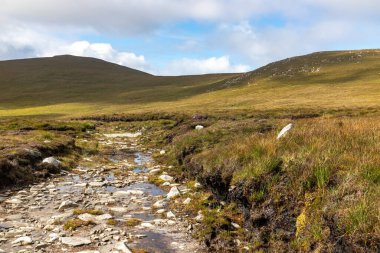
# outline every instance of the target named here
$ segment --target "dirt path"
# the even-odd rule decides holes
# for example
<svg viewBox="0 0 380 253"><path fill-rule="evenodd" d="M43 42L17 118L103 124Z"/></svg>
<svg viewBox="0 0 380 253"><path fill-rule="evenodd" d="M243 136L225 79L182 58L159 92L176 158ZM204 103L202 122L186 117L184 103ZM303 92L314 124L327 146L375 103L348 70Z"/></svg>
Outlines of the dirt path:
<svg viewBox="0 0 380 253"><path fill-rule="evenodd" d="M158 165L154 165L149 152L138 144L134 134L97 134L96 137L103 148L107 150L106 154L84 157L77 168L60 177L51 179L43 183L26 188L17 192L4 192L0 194L0 252L85 252L89 253L104 252L130 252L134 249L144 249L148 252L199 252L203 251L197 242L187 234L187 223L167 208L168 197L166 192L152 184L148 183L148 175L154 173L164 173L164 169ZM179 185L170 184L174 191L178 188L181 193L189 190ZM74 229L66 228L79 226Z"/></svg>

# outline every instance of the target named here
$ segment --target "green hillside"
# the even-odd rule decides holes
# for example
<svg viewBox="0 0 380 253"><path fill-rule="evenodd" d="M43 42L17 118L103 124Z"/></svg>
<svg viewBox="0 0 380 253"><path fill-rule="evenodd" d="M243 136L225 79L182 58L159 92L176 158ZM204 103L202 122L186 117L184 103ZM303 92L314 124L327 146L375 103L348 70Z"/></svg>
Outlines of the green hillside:
<svg viewBox="0 0 380 253"><path fill-rule="evenodd" d="M118 65L91 58L68 56L0 62L0 116L22 115L47 114L85 115L97 113L130 112L163 111L200 111L251 110L311 109L316 110L371 108L377 107L380 99L380 50L357 50L351 51L321 52L287 59L275 62L251 72L240 74L222 74L168 77L155 76Z"/></svg>
<svg viewBox="0 0 380 253"><path fill-rule="evenodd" d="M7 109L21 108L69 103L128 104L143 102L177 100L188 96L222 88L219 82L235 74L225 74L194 76L168 77L158 77L140 71L92 58L70 56L66 55L46 58L4 61L0 62L0 87L2 91L0 95L0 107Z"/></svg>

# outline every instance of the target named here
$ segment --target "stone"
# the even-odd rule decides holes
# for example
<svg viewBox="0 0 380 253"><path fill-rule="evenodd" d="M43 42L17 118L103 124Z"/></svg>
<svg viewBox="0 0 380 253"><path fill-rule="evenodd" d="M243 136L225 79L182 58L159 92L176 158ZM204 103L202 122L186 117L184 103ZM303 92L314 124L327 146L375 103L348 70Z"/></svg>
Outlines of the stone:
<svg viewBox="0 0 380 253"><path fill-rule="evenodd" d="M43 159L42 163L46 163L54 166L55 167L59 167L61 164L61 162L55 158L53 157L49 157L44 159Z"/></svg>
<svg viewBox="0 0 380 253"><path fill-rule="evenodd" d="M101 181L103 182L91 182L90 181L89 186L94 187L101 187L107 184L105 183L107 182Z"/></svg>
<svg viewBox="0 0 380 253"><path fill-rule="evenodd" d="M204 128L204 126L200 125L199 125L195 126L196 131L197 130L200 130Z"/></svg>
<svg viewBox="0 0 380 253"><path fill-rule="evenodd" d="M142 135L142 133L141 132L137 132L135 133L124 133L108 134L104 134L105 137L110 138L120 138L124 137L129 138L135 138Z"/></svg>
<svg viewBox="0 0 380 253"><path fill-rule="evenodd" d="M14 199L9 199L4 202L8 204L13 204L18 205L22 203L22 200L21 200L17 198L12 198Z"/></svg>
<svg viewBox="0 0 380 253"><path fill-rule="evenodd" d="M172 182L174 178L168 175L162 174L164 175L159 176L159 180L160 179L166 182Z"/></svg>
<svg viewBox="0 0 380 253"><path fill-rule="evenodd" d="M158 209L161 208L165 207L167 204L168 203L164 200L160 200L156 201L153 205L153 207Z"/></svg>
<svg viewBox="0 0 380 253"><path fill-rule="evenodd" d="M114 249L121 251L123 253L132 253L132 252L124 242L120 242L116 244L115 243Z"/></svg>
<svg viewBox="0 0 380 253"><path fill-rule="evenodd" d="M160 169L153 169L148 172L151 174L155 174L160 172L162 170Z"/></svg>
<svg viewBox="0 0 380 253"><path fill-rule="evenodd" d="M204 218L204 216L201 211L199 211L197 217L196 215L195 219L197 222L201 222Z"/></svg>
<svg viewBox="0 0 380 253"><path fill-rule="evenodd" d="M291 122L290 124L286 125L279 133L277 136L277 139L279 139L287 134L288 131L292 129L293 125Z"/></svg>
<svg viewBox="0 0 380 253"><path fill-rule="evenodd" d="M64 244L75 247L78 246L86 245L91 244L91 240L89 238L83 237L77 237L73 236L75 237L61 237L61 241L63 245Z"/></svg>
<svg viewBox="0 0 380 253"><path fill-rule="evenodd" d="M33 244L33 241L31 237L27 236L22 236L24 237L20 237L10 243L14 244L12 245L28 245Z"/></svg>
<svg viewBox="0 0 380 253"><path fill-rule="evenodd" d="M58 209L60 211L62 211L68 208L71 208L78 207L78 204L75 203L69 200L65 201L63 201L60 205Z"/></svg>
<svg viewBox="0 0 380 253"><path fill-rule="evenodd" d="M180 193L179 189L175 186L171 188L171 189L167 195L167 199L171 199L182 194Z"/></svg>
<svg viewBox="0 0 380 253"><path fill-rule="evenodd" d="M194 185L195 188L198 189L202 188L202 185L198 182L197 181Z"/></svg>
<svg viewBox="0 0 380 253"><path fill-rule="evenodd" d="M59 237L60 236L56 233L51 233L47 236L50 238L46 241L51 242L53 242L57 240Z"/></svg>
<svg viewBox="0 0 380 253"><path fill-rule="evenodd" d="M124 197L129 197L131 195L143 195L144 193L143 191L139 190L129 190L125 191L117 191L113 193L113 197L123 198Z"/></svg>
<svg viewBox="0 0 380 253"><path fill-rule="evenodd" d="M167 223L167 224L171 226L176 224L176 222L172 220L168 220Z"/></svg>
<svg viewBox="0 0 380 253"><path fill-rule="evenodd" d="M167 210L163 209L160 209L156 211L157 214L161 214L165 212Z"/></svg>
<svg viewBox="0 0 380 253"><path fill-rule="evenodd" d="M109 207L109 209L111 212L118 213L122 213L120 214L126 213L128 212L128 208L124 207Z"/></svg>
<svg viewBox="0 0 380 253"><path fill-rule="evenodd" d="M150 223L146 222L144 222L140 224L141 227L146 228L154 228L154 225Z"/></svg>
<svg viewBox="0 0 380 253"><path fill-rule="evenodd" d="M188 205L191 201L191 198L187 197L189 198L186 198L183 202L184 205Z"/></svg>
<svg viewBox="0 0 380 253"><path fill-rule="evenodd" d="M160 153L160 155L163 155L167 152L165 150L161 150Z"/></svg>
<svg viewBox="0 0 380 253"><path fill-rule="evenodd" d="M76 253L100 253L100 251L94 250L87 250L78 252Z"/></svg>
<svg viewBox="0 0 380 253"><path fill-rule="evenodd" d="M169 213L168 211L166 215L168 219L172 219L176 217L172 211L169 211Z"/></svg>
<svg viewBox="0 0 380 253"><path fill-rule="evenodd" d="M237 229L238 229L242 227L238 224L233 222L231 222L231 224L233 227Z"/></svg>

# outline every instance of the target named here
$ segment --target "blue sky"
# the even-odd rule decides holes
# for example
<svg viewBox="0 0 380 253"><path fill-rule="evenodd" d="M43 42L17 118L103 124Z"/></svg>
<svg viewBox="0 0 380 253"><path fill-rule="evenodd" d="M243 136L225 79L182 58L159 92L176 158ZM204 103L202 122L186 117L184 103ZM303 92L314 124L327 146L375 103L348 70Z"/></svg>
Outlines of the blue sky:
<svg viewBox="0 0 380 253"><path fill-rule="evenodd" d="M104 1L95 0L3 0L0 10L0 54L1 60L35 57L45 57L62 54L95 57L155 74L164 75L199 74L225 72L243 72L251 70L276 60L317 51L371 48L379 48L380 30L380 2L376 0L243 0L111 0Z"/></svg>

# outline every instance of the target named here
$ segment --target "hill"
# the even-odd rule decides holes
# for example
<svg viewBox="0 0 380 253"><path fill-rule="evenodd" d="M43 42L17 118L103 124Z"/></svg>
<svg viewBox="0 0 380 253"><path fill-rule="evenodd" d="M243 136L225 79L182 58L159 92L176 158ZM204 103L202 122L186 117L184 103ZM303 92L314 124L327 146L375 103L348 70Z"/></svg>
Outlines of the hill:
<svg viewBox="0 0 380 253"><path fill-rule="evenodd" d="M0 62L0 115L24 115L54 113L73 115L78 114L108 113L117 112L175 111L278 110L287 109L295 110L302 109L325 110L338 109L377 108L380 97L380 50L346 51L321 52L285 59L244 74L223 74L169 77L155 76L97 59L71 56L9 61Z"/></svg>
<svg viewBox="0 0 380 253"><path fill-rule="evenodd" d="M235 74L224 74L195 76L163 77L155 76L136 70L101 60L93 58L64 55L55 57L4 61L0 62L0 87L2 91L0 97L0 107L7 109L25 108L70 103L124 104L143 103L154 101L164 101L180 99L187 96L222 88L219 82Z"/></svg>

